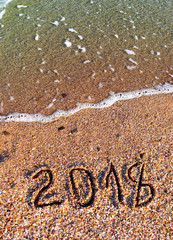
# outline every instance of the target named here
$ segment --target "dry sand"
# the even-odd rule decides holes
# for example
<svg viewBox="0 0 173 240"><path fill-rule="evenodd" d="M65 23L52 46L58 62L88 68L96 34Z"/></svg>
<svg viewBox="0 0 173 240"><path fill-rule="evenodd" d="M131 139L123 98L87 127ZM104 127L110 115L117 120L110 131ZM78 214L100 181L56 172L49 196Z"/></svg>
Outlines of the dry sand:
<svg viewBox="0 0 173 240"><path fill-rule="evenodd" d="M171 239L172 233L172 202L173 180L172 176L173 138L173 116L172 112L173 106L173 94L163 94L153 96L143 97L126 101L117 102L108 108L83 110L69 117L63 117L53 122L45 123L18 123L14 122L0 123L0 223L0 239L115 239Z"/></svg>

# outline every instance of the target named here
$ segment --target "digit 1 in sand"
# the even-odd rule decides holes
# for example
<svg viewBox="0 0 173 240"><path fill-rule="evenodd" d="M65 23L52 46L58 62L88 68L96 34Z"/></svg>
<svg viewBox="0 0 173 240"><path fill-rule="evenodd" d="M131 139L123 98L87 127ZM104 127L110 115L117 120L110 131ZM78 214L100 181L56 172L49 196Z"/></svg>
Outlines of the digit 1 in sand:
<svg viewBox="0 0 173 240"><path fill-rule="evenodd" d="M123 199L122 192L120 184L118 177L118 176L115 169L113 164L111 163L109 172L107 176L106 177L106 188L110 187L109 186L110 179L111 175L112 174L115 180L117 186L118 194L118 200L122 205L123 203Z"/></svg>

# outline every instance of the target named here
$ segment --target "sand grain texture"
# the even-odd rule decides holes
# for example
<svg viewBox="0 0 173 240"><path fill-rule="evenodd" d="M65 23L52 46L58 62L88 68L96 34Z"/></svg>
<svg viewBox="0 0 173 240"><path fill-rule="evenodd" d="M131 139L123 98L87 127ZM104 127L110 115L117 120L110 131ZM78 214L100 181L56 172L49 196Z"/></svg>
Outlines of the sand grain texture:
<svg viewBox="0 0 173 240"><path fill-rule="evenodd" d="M45 124L37 123L23 123L9 122L0 124L1 135L0 140L0 235L0 239L171 239L172 229L171 223L172 219L172 178L173 134L172 129L173 116L172 112L173 94L162 95L143 97L127 101L118 102L108 108L83 110L67 118L63 117L54 122Z"/></svg>

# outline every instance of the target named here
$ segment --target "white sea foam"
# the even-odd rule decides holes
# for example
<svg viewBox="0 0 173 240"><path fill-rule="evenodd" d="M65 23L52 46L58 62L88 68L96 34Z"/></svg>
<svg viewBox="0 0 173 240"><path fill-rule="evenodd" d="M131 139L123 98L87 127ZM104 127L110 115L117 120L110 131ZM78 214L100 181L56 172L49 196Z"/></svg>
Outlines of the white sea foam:
<svg viewBox="0 0 173 240"><path fill-rule="evenodd" d="M57 21L52 22L50 23L56 26L60 25L59 24L59 22Z"/></svg>
<svg viewBox="0 0 173 240"><path fill-rule="evenodd" d="M135 55L136 53L132 50L125 49L124 51L128 54L131 55Z"/></svg>
<svg viewBox="0 0 173 240"><path fill-rule="evenodd" d="M17 8L27 8L27 6L23 5L17 5Z"/></svg>
<svg viewBox="0 0 173 240"><path fill-rule="evenodd" d="M7 6L8 3L12 2L13 0L4 0L4 1L0 2L0 10L1 12L0 12L0 19L2 19L3 16L5 13L6 12L5 8ZM1 11L2 10L2 11Z"/></svg>
<svg viewBox="0 0 173 240"><path fill-rule="evenodd" d="M136 66L126 66L127 69L131 70L136 68Z"/></svg>
<svg viewBox="0 0 173 240"><path fill-rule="evenodd" d="M71 47L72 45L72 44L68 39L66 41L65 39L64 45L65 43L66 47Z"/></svg>
<svg viewBox="0 0 173 240"><path fill-rule="evenodd" d="M0 8L5 8L9 2L12 2L14 0L2 0L0 3Z"/></svg>
<svg viewBox="0 0 173 240"><path fill-rule="evenodd" d="M65 21L65 17L62 17L60 21Z"/></svg>
<svg viewBox="0 0 173 240"><path fill-rule="evenodd" d="M54 118L58 118L64 116L68 116L73 114L83 109L92 108L105 108L110 106L116 102L119 101L123 100L127 100L135 98L140 98L138 97L145 96L159 94L173 93L173 85L168 83L163 84L165 85L158 85L153 88L151 88L136 90L128 92L122 92L118 93L110 92L110 94L108 97L97 103L77 103L77 104L76 108L65 111L63 110L58 110L56 111L52 114L48 116L45 116L39 113L34 114L20 113L16 113L18 112L11 113L5 116L0 116L0 122L16 121L17 122L47 122L54 119ZM1 101L0 109L3 110L3 102Z"/></svg>
<svg viewBox="0 0 173 240"><path fill-rule="evenodd" d="M79 50L80 49L82 52L86 52L86 48L85 47L81 47L80 45L77 46Z"/></svg>
<svg viewBox="0 0 173 240"><path fill-rule="evenodd" d="M87 60L83 62L85 64L90 62L90 60Z"/></svg>
<svg viewBox="0 0 173 240"><path fill-rule="evenodd" d="M135 64L138 65L138 63L131 58L129 58L129 62L130 61Z"/></svg>
<svg viewBox="0 0 173 240"><path fill-rule="evenodd" d="M77 31L72 28L67 29L71 32L77 33Z"/></svg>
<svg viewBox="0 0 173 240"><path fill-rule="evenodd" d="M37 42L39 39L39 34L36 34L35 39Z"/></svg>
<svg viewBox="0 0 173 240"><path fill-rule="evenodd" d="M5 9L1 12L0 13L0 18L1 20L4 14L5 14L6 10Z"/></svg>
<svg viewBox="0 0 173 240"><path fill-rule="evenodd" d="M46 108L51 108L53 105L52 101Z"/></svg>
<svg viewBox="0 0 173 240"><path fill-rule="evenodd" d="M136 35L135 34L135 39L138 40L138 36Z"/></svg>
<svg viewBox="0 0 173 240"><path fill-rule="evenodd" d="M81 40L84 38L80 35L78 35L78 38Z"/></svg>

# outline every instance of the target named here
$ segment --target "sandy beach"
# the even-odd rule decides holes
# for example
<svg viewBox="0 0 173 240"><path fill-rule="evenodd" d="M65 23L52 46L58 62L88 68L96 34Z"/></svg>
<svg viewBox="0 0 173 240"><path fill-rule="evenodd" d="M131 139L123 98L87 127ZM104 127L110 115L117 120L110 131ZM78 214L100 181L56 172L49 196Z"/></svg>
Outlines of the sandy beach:
<svg viewBox="0 0 173 240"><path fill-rule="evenodd" d="M118 102L106 109L86 109L67 117L63 117L52 122L44 123L5 122L0 124L0 187L0 219L1 223L0 230L0 239L139 239L171 239L172 232L172 192L173 184L172 179L173 136L172 127L173 117L172 113L173 103L173 94L162 94Z"/></svg>
<svg viewBox="0 0 173 240"><path fill-rule="evenodd" d="M173 9L171 0L158 1L152 0L129 1L111 0L0 0L0 240L106 240L171 240L173 235L172 219L173 179L173 55L172 33Z"/></svg>

